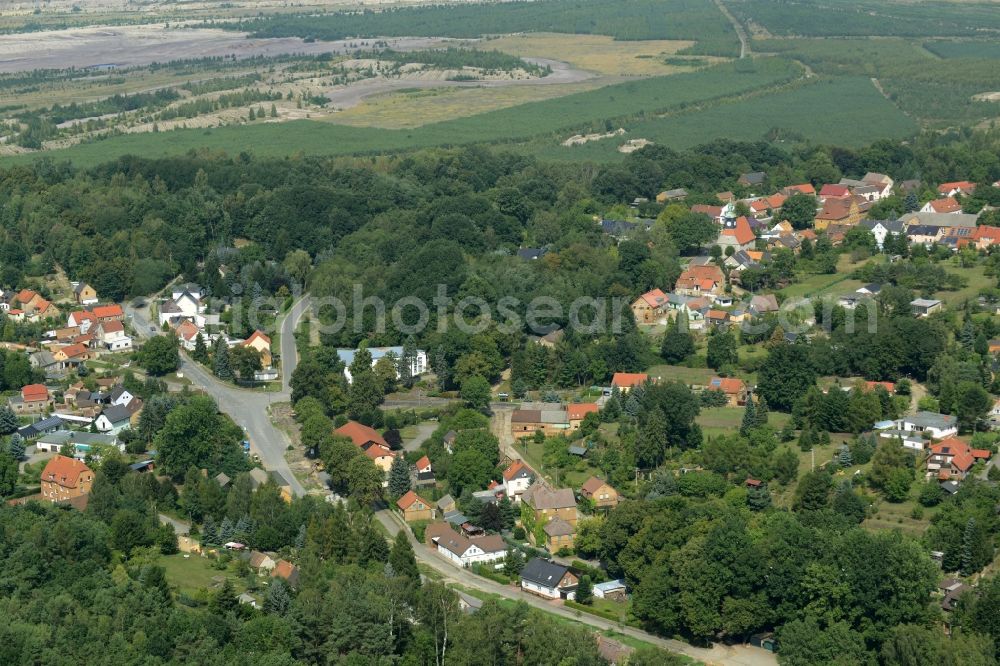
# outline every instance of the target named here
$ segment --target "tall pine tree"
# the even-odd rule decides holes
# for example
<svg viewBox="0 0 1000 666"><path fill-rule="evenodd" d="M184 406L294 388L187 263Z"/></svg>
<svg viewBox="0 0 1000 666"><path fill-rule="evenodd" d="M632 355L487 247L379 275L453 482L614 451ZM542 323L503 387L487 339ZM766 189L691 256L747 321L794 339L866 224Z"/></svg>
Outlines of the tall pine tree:
<svg viewBox="0 0 1000 666"><path fill-rule="evenodd" d="M399 498L408 492L411 488L411 481L409 471L409 466L404 456L400 454L394 458L389 471L388 488L390 496L394 498Z"/></svg>
<svg viewBox="0 0 1000 666"><path fill-rule="evenodd" d="M747 436L750 430L754 429L758 424L754 402L752 394L748 393L747 397L745 410L740 428L740 434L743 436Z"/></svg>
<svg viewBox="0 0 1000 666"><path fill-rule="evenodd" d="M228 348L224 340L220 337L215 343L213 353L213 373L219 378L225 380L232 379L233 376L230 364Z"/></svg>

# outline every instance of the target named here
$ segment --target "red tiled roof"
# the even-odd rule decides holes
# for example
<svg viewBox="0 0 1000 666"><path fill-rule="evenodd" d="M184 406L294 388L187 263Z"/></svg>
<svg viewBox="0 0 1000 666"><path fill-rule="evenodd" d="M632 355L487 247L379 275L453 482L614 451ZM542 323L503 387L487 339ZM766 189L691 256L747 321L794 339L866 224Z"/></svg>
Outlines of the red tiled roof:
<svg viewBox="0 0 1000 666"><path fill-rule="evenodd" d="M745 384L740 378L730 378L714 377L710 380L708 385L710 389L722 391L727 394L738 394L745 388Z"/></svg>
<svg viewBox="0 0 1000 666"><path fill-rule="evenodd" d="M111 305L95 306L92 311L95 316L99 318L114 317L123 317L124 313L120 305L116 304L109 304Z"/></svg>
<svg viewBox="0 0 1000 666"><path fill-rule="evenodd" d="M366 456L373 460L384 457L394 457L395 454L389 449L380 445L374 444L365 448L364 452Z"/></svg>
<svg viewBox="0 0 1000 666"><path fill-rule="evenodd" d="M63 347L60 351L68 358L73 358L87 353L87 349L85 345L77 343L78 344L73 344Z"/></svg>
<svg viewBox="0 0 1000 666"><path fill-rule="evenodd" d="M975 241L988 240L995 242L1000 242L1000 227L984 225L979 225L970 238Z"/></svg>
<svg viewBox="0 0 1000 666"><path fill-rule="evenodd" d="M690 211L693 213L702 213L714 218L721 216L722 212L722 206L715 206L703 204L696 204L691 207Z"/></svg>
<svg viewBox="0 0 1000 666"><path fill-rule="evenodd" d="M503 476L506 481L510 481L512 479L523 470L533 475L533 471L525 464L520 460L516 460L509 465L503 472Z"/></svg>
<svg viewBox="0 0 1000 666"><path fill-rule="evenodd" d="M416 466L418 470L431 466L431 461L425 454L416 462Z"/></svg>
<svg viewBox="0 0 1000 666"><path fill-rule="evenodd" d="M850 193L849 188L845 185L835 184L826 184L821 189L819 193L821 197L847 197Z"/></svg>
<svg viewBox="0 0 1000 666"><path fill-rule="evenodd" d="M953 213L961 210L961 206L957 200L952 196L947 197L930 201L929 204L933 211L937 213Z"/></svg>
<svg viewBox="0 0 1000 666"><path fill-rule="evenodd" d="M362 447L366 444L373 443L389 450L389 445L377 431L369 427L355 421L349 421L334 431L335 434L345 436L351 439L356 446Z"/></svg>
<svg viewBox="0 0 1000 666"><path fill-rule="evenodd" d="M895 386L893 382L883 381L884 382L874 381L866 381L865 385L867 390L873 390L879 386L883 387L887 392L891 394L895 391Z"/></svg>
<svg viewBox="0 0 1000 666"><path fill-rule="evenodd" d="M719 320L724 320L728 318L728 313L722 310L710 309L706 314L706 319Z"/></svg>
<svg viewBox="0 0 1000 666"><path fill-rule="evenodd" d="M651 307L661 307L667 303L667 296L661 289L657 288L640 295L642 296L638 297Z"/></svg>
<svg viewBox="0 0 1000 666"><path fill-rule="evenodd" d="M992 456L988 450L972 449L964 442L956 438L948 438L930 447L930 455L951 456L950 466L963 472L968 471L977 459L988 459Z"/></svg>
<svg viewBox="0 0 1000 666"><path fill-rule="evenodd" d="M597 413L599 410L599 406L595 403L570 403L567 407L567 416L569 421L577 420L581 420L589 413Z"/></svg>
<svg viewBox="0 0 1000 666"><path fill-rule="evenodd" d="M965 193L972 193L975 189L975 184L969 181L956 181L954 182L943 183L936 188L939 193L945 194L957 189Z"/></svg>
<svg viewBox="0 0 1000 666"><path fill-rule="evenodd" d="M37 292L29 289L23 289L16 294L15 300L22 305L28 302L37 295Z"/></svg>
<svg viewBox="0 0 1000 666"><path fill-rule="evenodd" d="M648 375L645 373L628 373L618 372L613 374L612 385L621 388L629 388L643 384L648 380Z"/></svg>
<svg viewBox="0 0 1000 666"><path fill-rule="evenodd" d="M31 384L24 386L21 390L21 396L24 401L43 401L48 399L48 392L46 387L41 384Z"/></svg>
<svg viewBox="0 0 1000 666"><path fill-rule="evenodd" d="M93 472L88 466L81 461L61 455L55 455L46 465L40 477L41 481L53 482L60 486L67 488L75 488L79 483L81 474Z"/></svg>
<svg viewBox="0 0 1000 666"><path fill-rule="evenodd" d="M86 311L80 310L82 311L75 311L70 315L76 323L78 325L85 321L89 321L94 322L97 318L93 313Z"/></svg>
<svg viewBox="0 0 1000 666"><path fill-rule="evenodd" d="M749 222L745 216L740 216L737 219L733 228L724 229L721 233L722 236L733 236L740 245L745 245L754 241L756 237L749 224Z"/></svg>
<svg viewBox="0 0 1000 666"><path fill-rule="evenodd" d="M674 287L679 289L684 288L690 289L696 287L704 289L701 285L707 280L711 280L715 283L721 284L724 279L724 275L721 269L717 266L713 264L706 265L690 266L682 272L677 281Z"/></svg>
<svg viewBox="0 0 1000 666"><path fill-rule="evenodd" d="M258 339L262 340L270 347L271 343L271 339L269 337L259 330L255 330L252 335L245 340L243 344L245 346L249 346L253 342Z"/></svg>
<svg viewBox="0 0 1000 666"><path fill-rule="evenodd" d="M397 500L397 505L401 510L405 511L411 507L415 502L419 501L423 503L425 507L430 508L432 504L418 495L413 490L412 489Z"/></svg>
<svg viewBox="0 0 1000 666"><path fill-rule="evenodd" d="M788 191L792 191L808 195L815 195L816 191L814 187L811 183L802 183L804 184L792 185L788 186L784 189Z"/></svg>

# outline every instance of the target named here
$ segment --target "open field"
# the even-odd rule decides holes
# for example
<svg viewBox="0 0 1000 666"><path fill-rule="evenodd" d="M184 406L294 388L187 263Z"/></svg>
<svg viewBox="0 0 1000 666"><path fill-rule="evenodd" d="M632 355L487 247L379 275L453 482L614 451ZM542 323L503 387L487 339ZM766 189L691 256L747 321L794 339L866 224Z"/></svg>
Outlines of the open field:
<svg viewBox="0 0 1000 666"><path fill-rule="evenodd" d="M757 26L773 35L802 36L974 36L986 29L1000 29L1000 13L995 4L984 2L896 2L881 0L849 0L837 3L828 3L821 0L800 0L796 2L787 2L780 0L743 0L739 2L728 2L727 6L739 20Z"/></svg>
<svg viewBox="0 0 1000 666"><path fill-rule="evenodd" d="M428 124L492 111L596 89L604 85L605 79L595 78L581 83L541 86L510 86L502 88L466 87L409 88L387 94L368 97L359 105L317 119L328 122L358 127L375 127L392 129L413 128Z"/></svg>
<svg viewBox="0 0 1000 666"><path fill-rule="evenodd" d="M170 585L181 592L191 596L201 589L212 590L216 585L215 578L229 578L238 592L246 589L241 580L228 569L220 570L213 567L213 560L193 554L186 558L184 554L178 554L160 557L157 563L165 569L166 577Z"/></svg>
<svg viewBox="0 0 1000 666"><path fill-rule="evenodd" d="M408 8L395 11L291 17L276 17L234 25L259 37L296 36L330 40L352 37L368 38L378 36L437 36L463 38L526 32L548 32L607 35L620 40L699 40L692 52L735 57L739 52L739 43L733 27L715 4L706 0L634 0L628 3L611 4L597 0L549 0L545 2L475 3Z"/></svg>
<svg viewBox="0 0 1000 666"><path fill-rule="evenodd" d="M977 58L1000 59L1000 43L993 41L950 41L937 40L924 43L924 48L938 56L945 59L966 58Z"/></svg>
<svg viewBox="0 0 1000 666"><path fill-rule="evenodd" d="M348 47L335 43L307 43L298 38L266 39L247 39L243 34L215 29L166 28L162 23L139 26L117 27L92 27L69 30L35 32L27 36L22 34L0 35L0 72L24 72L39 69L50 69L99 67L103 69L120 68L174 60L224 56L242 58L293 53L314 53L336 52ZM407 41L407 45L427 45L428 39ZM29 41L32 48L24 48Z"/></svg>
<svg viewBox="0 0 1000 666"><path fill-rule="evenodd" d="M845 78L801 82L773 91L741 99L728 100L698 108L689 106L671 111L661 116L626 123L627 134L624 139L645 139L677 149L685 149L718 138L749 141L771 139L791 143L803 140L849 146L861 146L880 138L902 138L917 132L917 125L881 95L867 78ZM566 148L553 142L525 147L528 151L552 159L608 161L622 158L616 148L623 141L590 143Z"/></svg>
<svg viewBox="0 0 1000 666"><path fill-rule="evenodd" d="M943 301L949 309L957 307L967 300L976 298L981 290L997 286L997 278L984 275L984 266L979 265L967 268L963 268L954 263L948 263L944 265L947 272L960 275L967 280L967 286L954 291L939 291L933 296Z"/></svg>
<svg viewBox="0 0 1000 666"><path fill-rule="evenodd" d="M17 156L0 160L0 164L33 159L42 154L58 159L65 157L82 164L95 164L126 154L139 154L150 157L182 153L192 149L225 150L231 152L250 150L259 155L320 154L338 155L412 149L432 146L509 141L550 134L554 143L579 130L606 126L640 113L661 112L773 85L796 77L800 70L793 64L775 59L766 59L749 71L741 71L732 64L725 64L685 74L639 79L599 89L424 126L410 130L390 130L350 127L304 121L127 135L72 147L66 150Z"/></svg>
<svg viewBox="0 0 1000 666"><path fill-rule="evenodd" d="M744 415L745 409L741 407L717 407L703 408L695 421L701 426L703 433L706 437L733 433L739 429ZM790 418L789 414L777 412L770 412L768 416L768 424L776 430L781 429Z"/></svg>
<svg viewBox="0 0 1000 666"><path fill-rule="evenodd" d="M551 33L527 33L486 39L480 42L469 42L470 46L487 49L494 49L522 57L544 57L565 61L579 68L606 75L623 76L647 76L671 74L688 68L666 63L665 58L694 45L694 40L676 40L618 41L604 35L574 35ZM691 60L692 65L699 65L704 60L697 58Z"/></svg>

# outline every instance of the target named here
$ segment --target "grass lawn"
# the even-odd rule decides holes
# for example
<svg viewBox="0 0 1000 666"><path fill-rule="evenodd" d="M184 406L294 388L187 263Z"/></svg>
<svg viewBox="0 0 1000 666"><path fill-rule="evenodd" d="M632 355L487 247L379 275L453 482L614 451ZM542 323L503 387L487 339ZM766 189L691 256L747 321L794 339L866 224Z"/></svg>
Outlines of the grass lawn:
<svg viewBox="0 0 1000 666"><path fill-rule="evenodd" d="M661 381L678 381L690 385L706 385L708 381L716 373L710 368L691 368L674 365L657 365L650 368L648 372L651 378L657 378Z"/></svg>
<svg viewBox="0 0 1000 666"><path fill-rule="evenodd" d="M863 522L862 526L868 529L897 529L914 536L921 536L929 525L936 508L921 507L922 511L922 517L917 519L912 516L912 511L919 505L914 498L920 487L919 483L914 483L908 500L901 503L893 503L883 500L876 501L877 513Z"/></svg>
<svg viewBox="0 0 1000 666"><path fill-rule="evenodd" d="M849 254L841 254L838 260L837 272L833 274L801 274L799 281L779 291L785 298L802 297L813 297L823 295L834 291L838 294L851 293L864 284L860 281L851 279L848 275L865 262L851 262Z"/></svg>
<svg viewBox="0 0 1000 666"><path fill-rule="evenodd" d="M166 577L170 585L188 596L192 596L202 589L211 590L217 585L213 578L222 576L229 577L237 592L243 592L246 586L232 571L233 563L231 562L226 570L220 570L213 567L214 560L194 554L187 557L181 553L168 556L161 556L158 562L165 570Z"/></svg>
<svg viewBox="0 0 1000 666"><path fill-rule="evenodd" d="M938 291L934 297L941 300L946 306L953 307L971 298L975 298L982 289L995 286L996 278L984 275L984 267L979 265L968 268L962 268L955 262L948 262L943 265L947 272L957 274L965 278L969 282L967 286L955 291Z"/></svg>
<svg viewBox="0 0 1000 666"><path fill-rule="evenodd" d="M714 436L722 434L728 434L738 430L741 424L745 410L743 407L703 407L695 421L700 425L705 436ZM776 412L769 412L768 423L777 430L783 427L790 418L788 414Z"/></svg>

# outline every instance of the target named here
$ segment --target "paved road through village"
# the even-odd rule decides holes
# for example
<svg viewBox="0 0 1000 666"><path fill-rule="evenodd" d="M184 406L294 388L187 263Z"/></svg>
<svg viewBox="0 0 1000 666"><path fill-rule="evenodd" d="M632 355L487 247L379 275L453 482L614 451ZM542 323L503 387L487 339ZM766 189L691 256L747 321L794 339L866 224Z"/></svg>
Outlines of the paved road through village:
<svg viewBox="0 0 1000 666"><path fill-rule="evenodd" d="M290 400L289 380L298 360L294 340L294 330L309 305L309 298L307 294L295 303L281 322L280 331L280 343L282 359L282 391L269 393L249 390L224 383L182 354L180 372L191 381L194 386L203 390L217 402L220 410L230 415L236 423L245 429L253 452L258 455L265 469L277 472L286 479L294 494L300 496L305 494L305 488L293 474L284 456L290 441L287 435L273 425L269 413L269 406L274 402ZM143 337L149 337L151 324L147 309L127 305L125 309L131 318L135 329Z"/></svg>

